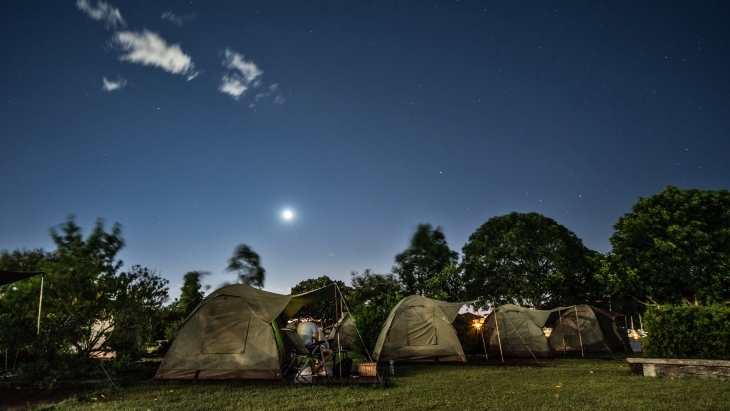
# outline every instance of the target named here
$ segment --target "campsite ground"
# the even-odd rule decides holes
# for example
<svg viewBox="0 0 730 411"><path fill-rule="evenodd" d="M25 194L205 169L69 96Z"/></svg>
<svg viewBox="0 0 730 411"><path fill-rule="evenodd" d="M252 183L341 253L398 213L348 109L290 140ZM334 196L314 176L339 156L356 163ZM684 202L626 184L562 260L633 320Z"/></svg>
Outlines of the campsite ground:
<svg viewBox="0 0 730 411"><path fill-rule="evenodd" d="M383 410L466 409L520 410L559 409L638 409L681 410L730 410L730 382L715 380L652 378L631 375L626 360L582 359L541 360L541 365L500 366L484 365L396 365L392 387L375 387L303 385L241 381L227 382L168 382L139 380L117 389L106 388L93 391L63 392L73 398L57 403L60 398L54 397L28 403L5 404L3 409L88 410L243 410L274 409L278 411L310 409ZM9 397L0 390L0 405Z"/></svg>

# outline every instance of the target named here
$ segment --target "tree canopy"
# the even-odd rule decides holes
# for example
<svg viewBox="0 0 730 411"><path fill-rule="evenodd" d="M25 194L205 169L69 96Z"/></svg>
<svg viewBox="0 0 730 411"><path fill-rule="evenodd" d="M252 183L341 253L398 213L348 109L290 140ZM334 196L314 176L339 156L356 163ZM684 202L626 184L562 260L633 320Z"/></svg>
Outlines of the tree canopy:
<svg viewBox="0 0 730 411"><path fill-rule="evenodd" d="M462 265L466 298L499 304L508 303L530 306L536 309L548 308L573 302L585 302L583 292L594 289L592 283L594 266L591 252L573 232L549 218L537 213L514 213L491 218L473 233L464 247Z"/></svg>
<svg viewBox="0 0 730 411"><path fill-rule="evenodd" d="M262 267L259 255L249 246L245 244L239 244L234 250L233 254L229 261L226 271L237 273L238 281L240 283L260 288L264 287L265 275L265 271Z"/></svg>
<svg viewBox="0 0 730 411"><path fill-rule="evenodd" d="M395 256L396 266L392 269L403 285L406 294L415 294L426 295L430 288L429 281L443 272L448 267L458 263L458 253L449 248L444 234L440 226L434 229L430 224L420 224L411 238L410 245L407 249ZM447 281L442 281L442 285L451 284ZM449 275L454 273L450 270Z"/></svg>
<svg viewBox="0 0 730 411"><path fill-rule="evenodd" d="M696 305L730 300L730 193L726 190L682 190L669 185L664 191L648 198L642 198L632 207L632 211L622 216L614 226L615 231L610 240L613 248L607 257L607 263L600 273L600 278L611 292L621 292L647 304L687 303Z"/></svg>

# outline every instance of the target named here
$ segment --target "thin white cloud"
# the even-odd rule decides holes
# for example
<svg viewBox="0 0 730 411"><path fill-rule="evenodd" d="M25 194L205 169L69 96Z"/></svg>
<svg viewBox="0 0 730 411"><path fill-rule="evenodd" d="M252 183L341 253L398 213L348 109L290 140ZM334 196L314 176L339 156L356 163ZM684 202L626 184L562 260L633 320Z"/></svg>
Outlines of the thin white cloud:
<svg viewBox="0 0 730 411"><path fill-rule="evenodd" d="M173 45L169 45L157 34L146 30L142 33L128 31L115 33L113 40L114 44L127 53L121 56L119 60L145 65L149 65L161 68L166 71L175 74L186 75L188 80L192 80L200 72L195 71L191 58L186 54L182 50L178 44Z"/></svg>
<svg viewBox="0 0 730 411"><path fill-rule="evenodd" d="M97 1L96 6L92 6L89 0L78 0L76 4L78 8L87 14L92 19L96 21L103 21L107 28L116 28L117 26L126 27L126 23L121 15L119 9L115 8L107 2Z"/></svg>
<svg viewBox="0 0 730 411"><path fill-rule="evenodd" d="M114 81L109 80L105 77L103 77L103 90L106 91L112 91L120 89L127 85L127 81L121 77Z"/></svg>
<svg viewBox="0 0 730 411"><path fill-rule="evenodd" d="M170 11L166 11L161 15L161 19L169 21L181 27L185 21L191 21L196 15L195 13L187 14L180 16L175 14Z"/></svg>
<svg viewBox="0 0 730 411"><path fill-rule="evenodd" d="M248 89L257 87L261 84L259 77L264 73L255 64L244 59L244 55L229 49L225 49L225 58L221 64L232 71L222 77L222 81L218 91L231 95L234 99L238 99Z"/></svg>
<svg viewBox="0 0 730 411"><path fill-rule="evenodd" d="M256 102L264 98L266 98L270 96L274 93L275 93L278 88L278 84L273 84L269 86L268 91L256 94L255 99ZM280 95L278 95L274 97L274 103L280 105L284 103L284 98Z"/></svg>

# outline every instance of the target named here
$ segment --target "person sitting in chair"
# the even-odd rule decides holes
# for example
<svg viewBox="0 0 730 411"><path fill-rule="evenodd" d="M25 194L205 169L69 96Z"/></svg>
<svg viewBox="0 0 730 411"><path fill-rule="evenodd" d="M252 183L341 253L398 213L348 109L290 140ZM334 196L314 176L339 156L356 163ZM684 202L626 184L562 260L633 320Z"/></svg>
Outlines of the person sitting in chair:
<svg viewBox="0 0 730 411"><path fill-rule="evenodd" d="M323 354L323 361L318 361L316 362L314 371L317 375L326 376L326 372L323 367L325 362L329 360L332 356L332 351L329 347L321 327L318 326L315 322L309 321L302 321L297 326L297 333L301 339L305 347L312 353L318 345Z"/></svg>

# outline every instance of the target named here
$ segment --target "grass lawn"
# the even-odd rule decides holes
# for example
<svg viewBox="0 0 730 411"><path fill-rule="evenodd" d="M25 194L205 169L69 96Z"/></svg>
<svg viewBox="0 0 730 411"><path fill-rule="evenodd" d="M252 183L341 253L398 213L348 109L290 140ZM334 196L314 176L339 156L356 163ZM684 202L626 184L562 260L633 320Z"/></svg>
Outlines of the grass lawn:
<svg viewBox="0 0 730 411"><path fill-rule="evenodd" d="M115 389L99 390L92 395L38 408L46 410L212 410L216 411L233 410L388 410L552 410L730 410L730 381L669 378L653 378L631 375L626 360L602 360L558 359L542 361L542 366L413 365L397 365L392 387L316 386L238 381L232 382L172 382L146 381Z"/></svg>

